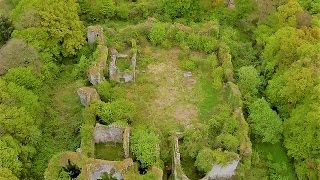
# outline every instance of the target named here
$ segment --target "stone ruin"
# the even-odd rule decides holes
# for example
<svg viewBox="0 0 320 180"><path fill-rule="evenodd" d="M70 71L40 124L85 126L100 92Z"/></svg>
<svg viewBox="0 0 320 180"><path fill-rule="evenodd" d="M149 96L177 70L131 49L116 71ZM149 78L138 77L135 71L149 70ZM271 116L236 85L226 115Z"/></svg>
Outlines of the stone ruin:
<svg viewBox="0 0 320 180"><path fill-rule="evenodd" d="M123 54L119 54L117 50L113 48L111 48L110 51L110 56L111 60L109 66L109 72L110 80L112 80L118 82L123 82L127 83L128 82L135 81L135 77L136 61L136 56L137 56L136 52L134 52L131 58L130 70L127 70L123 72L120 71L116 64L119 57L120 58L128 58L128 55Z"/></svg>
<svg viewBox="0 0 320 180"><path fill-rule="evenodd" d="M82 87L77 90L77 94L79 95L81 103L85 106L87 106L94 100L100 101L100 99L99 95L96 90L96 89L89 87Z"/></svg>
<svg viewBox="0 0 320 180"><path fill-rule="evenodd" d="M207 173L205 177L200 180L226 179L230 179L231 178L235 175L237 167L240 161L241 160L237 159L227 163L227 165L214 164L212 165L212 169ZM173 166L172 164L173 170L173 179L178 180L189 180L189 179L185 174L181 166L181 160L179 148L179 141L182 137L183 139L183 134L181 132L177 132L172 135L173 144Z"/></svg>
<svg viewBox="0 0 320 180"><path fill-rule="evenodd" d="M92 44L96 42L98 42L98 44L104 44L104 40L103 29L101 26L89 26L87 29L87 38L88 44Z"/></svg>
<svg viewBox="0 0 320 180"><path fill-rule="evenodd" d="M130 132L130 128L126 127L119 126L115 125L111 125L107 126L96 123L96 125L94 131L94 142L97 143L105 143L109 142L118 143L123 143L124 155L125 159L129 157L129 150Z"/></svg>
<svg viewBox="0 0 320 180"><path fill-rule="evenodd" d="M207 174L204 178L200 179L203 180L220 179L228 179L232 178L235 175L236 171L237 166L238 168L239 160L233 160L226 165L214 164L212 168Z"/></svg>
<svg viewBox="0 0 320 180"><path fill-rule="evenodd" d="M104 74L105 76L107 69L107 67L108 49L105 43L105 38L103 32L103 28L99 26L89 26L87 30L87 39L89 44L93 44L93 43L97 42L97 50L96 50L98 53L96 58L96 62L89 68L87 75L89 80L91 84L96 85L100 83L105 80Z"/></svg>
<svg viewBox="0 0 320 180"><path fill-rule="evenodd" d="M180 140L183 136L182 133L178 132L176 132L173 136L173 166L172 164L173 170L173 175L175 180L189 180L189 179L184 173L182 169L180 159L181 159L180 155L179 146L179 138Z"/></svg>
<svg viewBox="0 0 320 180"><path fill-rule="evenodd" d="M89 180L97 180L102 178L101 176L106 173L110 175L113 178L118 180L122 180L124 179L123 175L127 169L133 165L133 160L130 158L124 160L119 162L113 161L108 161L96 159L94 163L90 164L87 164L87 170L89 173Z"/></svg>

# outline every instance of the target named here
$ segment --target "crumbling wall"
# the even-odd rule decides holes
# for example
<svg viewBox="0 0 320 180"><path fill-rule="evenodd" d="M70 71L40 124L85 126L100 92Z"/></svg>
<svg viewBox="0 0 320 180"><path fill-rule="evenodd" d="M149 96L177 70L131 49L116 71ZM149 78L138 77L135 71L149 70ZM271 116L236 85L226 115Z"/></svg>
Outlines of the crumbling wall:
<svg viewBox="0 0 320 180"><path fill-rule="evenodd" d="M105 143L110 142L119 143L123 143L123 138L124 128L119 126L112 125L108 126L102 125L98 123L97 122L94 131L94 139L95 143Z"/></svg>
<svg viewBox="0 0 320 180"><path fill-rule="evenodd" d="M239 160L233 160L226 165L214 164L212 168L207 174L204 178L200 179L203 180L220 179L229 179L233 177L235 174L237 166L238 168Z"/></svg>
<svg viewBox="0 0 320 180"><path fill-rule="evenodd" d="M130 147L129 149L130 143L130 128L128 127L126 128L125 129L123 135L123 141L124 157L127 158L128 158L130 154Z"/></svg>
<svg viewBox="0 0 320 180"><path fill-rule="evenodd" d="M189 179L184 173L182 170L180 159L179 143L179 139L182 138L182 133L177 132L172 136L173 144L173 162L172 166L173 170L173 175L175 180L189 180Z"/></svg>
<svg viewBox="0 0 320 180"><path fill-rule="evenodd" d="M96 85L100 83L105 80L104 74L105 76L107 69L107 68L108 48L106 46L102 45L98 45L96 50L97 56L95 62L89 69L87 74L88 76L88 80L89 80L91 84Z"/></svg>
<svg viewBox="0 0 320 180"><path fill-rule="evenodd" d="M120 58L128 58L129 56L125 54L119 54L117 50L113 48L110 48L110 60L111 58L109 65L109 74L110 80L118 82L125 82L125 83L133 81L134 83L136 76L136 72L135 74L136 69L137 57L137 53L135 41L133 41L132 44L132 52L130 69L128 69L122 72L123 71L120 71L116 64L117 64L117 59Z"/></svg>
<svg viewBox="0 0 320 180"><path fill-rule="evenodd" d="M124 180L123 175L128 169L130 167L133 165L133 160L130 158L126 159L122 160L124 161L109 161L97 159L88 159L86 162L86 166L83 173L82 174L81 178L87 180L94 180L101 179L101 176L105 173L109 174L112 177L118 180Z"/></svg>
<svg viewBox="0 0 320 180"><path fill-rule="evenodd" d="M87 29L87 38L88 44L92 44L96 42L99 44L101 43L104 44L104 40L103 29L101 26L89 26Z"/></svg>
<svg viewBox="0 0 320 180"><path fill-rule="evenodd" d="M95 42L97 42L97 47L96 51L97 57L96 56L95 62L89 69L87 73L88 79L89 80L91 84L96 85L100 83L105 80L104 74L105 76L107 69L107 67L108 49L105 42L105 38L103 32L103 28L99 26L89 26L87 30L87 35L88 43L91 44Z"/></svg>
<svg viewBox="0 0 320 180"><path fill-rule="evenodd" d="M99 95L96 90L96 89L88 87L82 87L77 90L77 94L79 95L81 103L85 106L88 106L89 105L91 101L96 100L100 101L100 99Z"/></svg>

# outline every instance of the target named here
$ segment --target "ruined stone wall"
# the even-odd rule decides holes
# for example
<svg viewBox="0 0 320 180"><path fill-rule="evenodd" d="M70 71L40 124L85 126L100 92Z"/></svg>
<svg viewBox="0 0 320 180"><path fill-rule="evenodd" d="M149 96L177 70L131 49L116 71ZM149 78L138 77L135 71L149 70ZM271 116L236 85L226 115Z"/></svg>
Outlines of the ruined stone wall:
<svg viewBox="0 0 320 180"><path fill-rule="evenodd" d="M130 153L130 146L129 148L130 144L130 128L128 127L126 128L125 129L123 135L123 143L124 157L127 158L129 157Z"/></svg>
<svg viewBox="0 0 320 180"><path fill-rule="evenodd" d="M172 166L174 179L177 180L189 180L189 179L184 173L181 166L180 158L179 143L179 139L182 138L182 133L176 133L172 136L173 150L173 162Z"/></svg>
<svg viewBox="0 0 320 180"><path fill-rule="evenodd" d="M82 87L77 90L77 93L79 97L81 102L84 106L88 106L90 103L91 102L95 100L100 101L100 97L96 90L96 89L89 87Z"/></svg>
<svg viewBox="0 0 320 180"><path fill-rule="evenodd" d="M125 128L118 126L113 125L107 126L96 123L96 125L94 131L94 142L97 143L105 143L110 142L119 143L123 143L123 136L124 130Z"/></svg>
<svg viewBox="0 0 320 180"><path fill-rule="evenodd" d="M212 168L207 174L204 178L200 179L203 180L220 179L229 179L233 177L235 174L237 166L238 168L239 160L233 160L226 165L214 164Z"/></svg>

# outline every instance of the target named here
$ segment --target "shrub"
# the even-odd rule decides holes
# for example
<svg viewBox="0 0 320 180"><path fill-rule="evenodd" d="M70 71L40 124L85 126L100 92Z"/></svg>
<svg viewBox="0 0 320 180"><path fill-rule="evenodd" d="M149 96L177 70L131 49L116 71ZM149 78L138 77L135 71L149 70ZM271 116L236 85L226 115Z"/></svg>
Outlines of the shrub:
<svg viewBox="0 0 320 180"><path fill-rule="evenodd" d="M111 85L108 81L105 81L101 82L99 85L98 83L97 89L102 101L106 102L110 102L112 98Z"/></svg>
<svg viewBox="0 0 320 180"><path fill-rule="evenodd" d="M242 94L246 102L252 102L257 95L258 93L258 88L261 84L261 79L260 79L258 71L252 66L244 66L239 69L238 76L238 83L237 83Z"/></svg>
<svg viewBox="0 0 320 180"><path fill-rule="evenodd" d="M128 20L130 9L129 11L129 7L128 4L124 3L120 3L116 8L116 14L118 18L126 20L127 18Z"/></svg>
<svg viewBox="0 0 320 180"><path fill-rule="evenodd" d="M8 82L12 82L20 86L22 86L26 88L27 89L31 89L36 90L41 87L42 83L41 77L37 76L31 67L19 67L17 68L13 68L9 70L3 78L4 80Z"/></svg>
<svg viewBox="0 0 320 180"><path fill-rule="evenodd" d="M206 172L210 171L214 163L215 164L224 164L231 160L239 158L238 157L238 155L234 153L226 151L212 150L206 147L200 151L196 159L195 165L199 171L206 173Z"/></svg>
<svg viewBox="0 0 320 180"><path fill-rule="evenodd" d="M152 44L155 45L161 44L166 38L166 25L162 23L155 23L151 29L149 36L149 38Z"/></svg>
<svg viewBox="0 0 320 180"><path fill-rule="evenodd" d="M77 78L78 76L82 77L86 77L85 76L87 72L87 70L90 65L90 61L83 55L82 55L79 60L78 64L75 65L73 71L72 69L71 75L73 78Z"/></svg>
<svg viewBox="0 0 320 180"><path fill-rule="evenodd" d="M259 99L253 102L249 107L249 112L250 114L248 120L253 134L257 139L259 141L265 142L269 142L273 144L279 142L281 138L282 132L282 121L275 111L272 110L269 105L267 101L263 98L264 99Z"/></svg>
<svg viewBox="0 0 320 180"><path fill-rule="evenodd" d="M122 120L127 122L132 120L135 112L135 109L134 104L124 99L120 99L109 103L103 103L98 113L99 116L104 123L107 124L107 125L119 120Z"/></svg>
<svg viewBox="0 0 320 180"><path fill-rule="evenodd" d="M12 22L7 18L2 16L0 16L0 47L4 44L9 40L14 29Z"/></svg>
<svg viewBox="0 0 320 180"><path fill-rule="evenodd" d="M157 145L159 144L159 140L157 135L152 131L146 128L140 127L139 127L132 132L132 134L130 142L130 148L133 154L134 154L141 164L141 167L144 168L150 167L152 165L156 163L158 154Z"/></svg>
<svg viewBox="0 0 320 180"><path fill-rule="evenodd" d="M220 135L216 137L214 145L217 149L219 147L225 150L233 152L237 152L237 151L239 147L239 142L238 138L230 134L220 134Z"/></svg>
<svg viewBox="0 0 320 180"><path fill-rule="evenodd" d="M4 74L5 72L11 68L23 66L29 65L28 66L38 67L40 63L38 54L36 50L23 41L18 39L11 39L7 44L0 49L0 75Z"/></svg>

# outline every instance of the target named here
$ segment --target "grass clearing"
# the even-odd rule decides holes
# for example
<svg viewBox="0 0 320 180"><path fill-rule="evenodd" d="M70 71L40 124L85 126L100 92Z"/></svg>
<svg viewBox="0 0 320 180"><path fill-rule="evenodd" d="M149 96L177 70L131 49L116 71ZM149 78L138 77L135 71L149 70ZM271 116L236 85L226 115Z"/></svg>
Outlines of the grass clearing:
<svg viewBox="0 0 320 180"><path fill-rule="evenodd" d="M98 160L99 159L114 161L122 161L124 158L123 144L119 143L97 143L99 144L95 144L95 156Z"/></svg>

